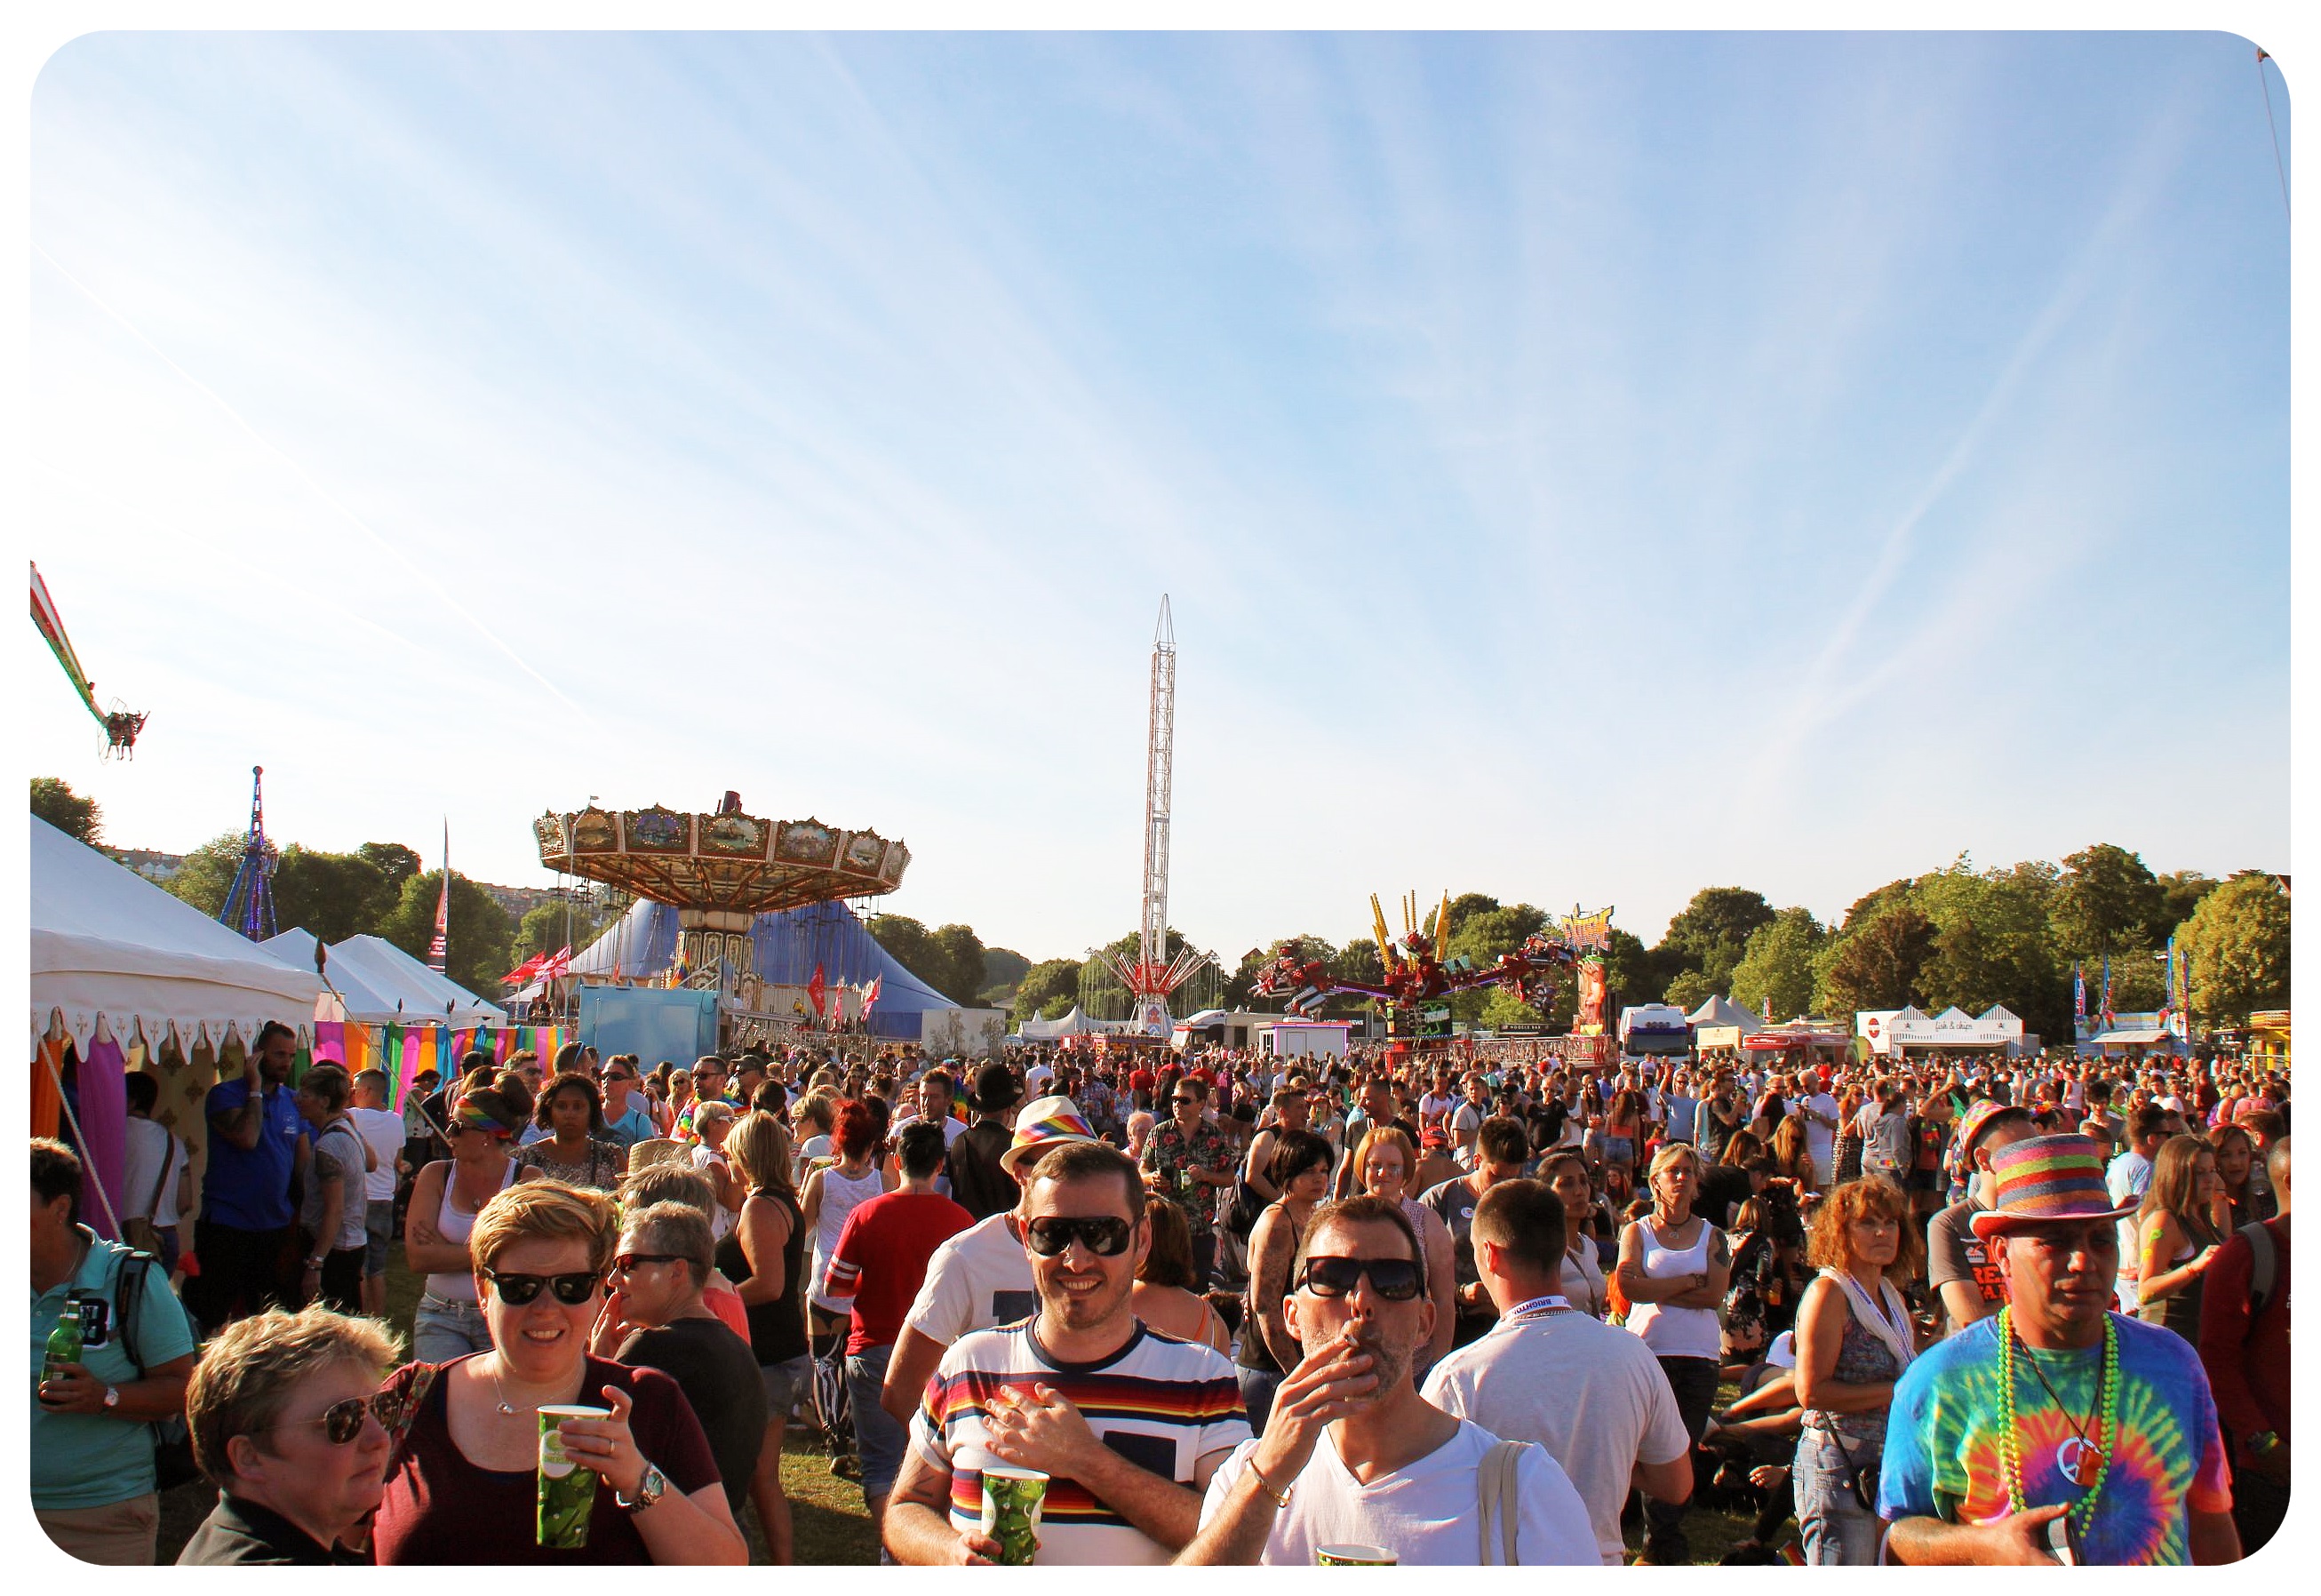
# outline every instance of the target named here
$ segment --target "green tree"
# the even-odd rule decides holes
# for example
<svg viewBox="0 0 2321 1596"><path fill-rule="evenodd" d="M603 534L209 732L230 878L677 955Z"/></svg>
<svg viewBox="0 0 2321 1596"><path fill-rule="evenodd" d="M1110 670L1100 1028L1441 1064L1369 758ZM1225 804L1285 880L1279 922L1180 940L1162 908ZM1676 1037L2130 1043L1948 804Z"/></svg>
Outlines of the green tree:
<svg viewBox="0 0 2321 1596"><path fill-rule="evenodd" d="M1760 893L1742 888L1720 887L1701 889L1671 921L1656 953L1678 969L1698 971L1706 979L1702 997L1729 990L1732 971L1741 959L1750 935L1774 918L1774 909Z"/></svg>
<svg viewBox="0 0 2321 1596"><path fill-rule="evenodd" d="M1733 973L1731 997L1771 1021L1810 1013L1815 994L1814 957L1827 935L1814 916L1803 907L1781 909L1775 918L1752 933Z"/></svg>
<svg viewBox="0 0 2321 1596"><path fill-rule="evenodd" d="M985 982L985 948L971 927L963 924L945 924L929 935L929 944L939 961L940 979L929 980L939 991L964 1008L979 1007L979 996Z"/></svg>
<svg viewBox="0 0 2321 1596"><path fill-rule="evenodd" d="M447 932L447 977L454 982L491 1001L501 994L500 978L511 966L510 951L514 927L501 906L478 885L454 871L451 877ZM423 961L432 939L442 872L432 871L405 879L394 908L380 922L373 933Z"/></svg>
<svg viewBox="0 0 2321 1596"><path fill-rule="evenodd" d="M356 853L377 870L395 898L398 898L405 880L420 873L424 867L417 853L402 844L369 842L360 845Z"/></svg>
<svg viewBox="0 0 2321 1596"><path fill-rule="evenodd" d="M2049 911L2056 951L2066 958L2092 959L2149 948L2166 933L2162 919L2167 896L2140 855L2111 844L2100 844L2064 857L2065 871L2054 888Z"/></svg>
<svg viewBox="0 0 2321 1596"><path fill-rule="evenodd" d="M918 979L938 992L942 992L942 958L933 946L928 928L915 917L891 913L874 914L865 923L865 928L885 951Z"/></svg>
<svg viewBox="0 0 2321 1596"><path fill-rule="evenodd" d="M165 889L214 918L222 910L242 857L246 834L231 832L208 840L186 855L178 871L163 884Z"/></svg>
<svg viewBox="0 0 2321 1596"><path fill-rule="evenodd" d="M1493 964L1508 953L1515 951L1531 935L1546 924L1546 913L1526 903L1505 907L1495 907L1462 918L1454 909L1449 953L1470 959L1479 968Z"/></svg>
<svg viewBox="0 0 2321 1596"><path fill-rule="evenodd" d="M92 847L102 846L102 815L96 800L76 793L67 782L56 778L32 778L30 784L30 812L70 836Z"/></svg>
<svg viewBox="0 0 2321 1596"><path fill-rule="evenodd" d="M2052 928L2051 899L2061 889L2051 867L2033 863L1977 872L1963 854L1949 869L1918 879L1914 896L1937 929L1934 950L1919 972L1928 1007L1937 1010L1952 1005L1975 1015L2001 1003L2024 1021L2026 1028L2044 1036L2065 1035L2070 1021L2067 969L2057 959Z"/></svg>
<svg viewBox="0 0 2321 1596"><path fill-rule="evenodd" d="M2290 900L2275 876L2262 872L2244 872L2222 883L2204 896L2179 940L2180 952L2189 955L2192 1008L2208 1024L2238 1021L2253 1010L2286 1007L2290 994Z"/></svg>
<svg viewBox="0 0 2321 1596"><path fill-rule="evenodd" d="M1662 1000L1684 1009L1688 1013L1718 991L1704 972L1697 970L1685 970L1669 983Z"/></svg>
<svg viewBox="0 0 2321 1596"><path fill-rule="evenodd" d="M1925 1000L1920 974L1934 949L1936 928L1931 918L1907 899L1890 898L1861 925L1849 914L1845 935L1825 943L1816 957L1816 1011L1835 1018L1861 1010L1892 1009Z"/></svg>
<svg viewBox="0 0 2321 1596"><path fill-rule="evenodd" d="M2162 905L2156 925L2164 933L2174 933L2189 920L2201 900L2220 883L2198 871L2188 870L2162 874L2156 879L2162 893Z"/></svg>
<svg viewBox="0 0 2321 1596"><path fill-rule="evenodd" d="M1607 1003L1616 1012L1617 1008L1657 1000L1654 995L1664 991L1674 972L1662 973L1650 950L1632 933L1615 927L1610 933L1610 946L1605 956Z"/></svg>
<svg viewBox="0 0 2321 1596"><path fill-rule="evenodd" d="M1004 1008L1011 1006L1017 985L1032 966L1032 962L1020 953L1003 948L987 948L984 956L984 980L979 996L980 1006Z"/></svg>
<svg viewBox="0 0 2321 1596"><path fill-rule="evenodd" d="M373 930L398 901L398 889L389 886L377 865L360 854L310 851L295 843L281 852L271 888L278 924L281 928L303 927L328 945Z"/></svg>
<svg viewBox="0 0 2321 1596"><path fill-rule="evenodd" d="M577 953L588 948L620 916L608 906L600 906L582 896L569 903L551 899L535 904L523 914L510 947L510 969L537 954L552 954L569 944Z"/></svg>
<svg viewBox="0 0 2321 1596"><path fill-rule="evenodd" d="M1054 1019L1067 1014L1077 1000L1082 961L1075 959L1050 959L1031 965L1015 985L1010 1005L1013 1015L1019 1020L1031 1017Z"/></svg>
<svg viewBox="0 0 2321 1596"><path fill-rule="evenodd" d="M1542 1024L1544 1017L1529 1004L1518 999L1509 988L1498 987L1488 990L1478 1017L1479 1023L1488 1027L1499 1028L1513 1026L1534 1026Z"/></svg>

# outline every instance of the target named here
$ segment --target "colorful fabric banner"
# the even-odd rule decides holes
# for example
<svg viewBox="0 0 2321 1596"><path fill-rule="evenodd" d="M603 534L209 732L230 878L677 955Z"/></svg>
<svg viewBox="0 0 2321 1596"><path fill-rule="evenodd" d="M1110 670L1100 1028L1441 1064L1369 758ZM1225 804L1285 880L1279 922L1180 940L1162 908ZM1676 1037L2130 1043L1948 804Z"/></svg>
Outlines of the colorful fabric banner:
<svg viewBox="0 0 2321 1596"><path fill-rule="evenodd" d="M500 1028L491 1032L492 1041L491 1052L496 1064L505 1065L514 1050L514 1031L507 1028Z"/></svg>
<svg viewBox="0 0 2321 1596"><path fill-rule="evenodd" d="M32 1079L30 1098L32 1136L56 1138L61 1119L62 1099L58 1084L68 1036L63 1030L41 1040L32 1065Z"/></svg>
<svg viewBox="0 0 2321 1596"><path fill-rule="evenodd" d="M327 1061L345 1065L344 1024L341 1022L316 1022L314 1026L314 1056L319 1061Z"/></svg>
<svg viewBox="0 0 2321 1596"><path fill-rule="evenodd" d="M125 1057L116 1040L109 1036L92 1040L77 1071L76 1110L84 1141L82 1149L84 1196L81 1220L105 1239L119 1239L104 1204L89 1188L92 1181L100 1184L115 1214L122 1209L126 1145Z"/></svg>

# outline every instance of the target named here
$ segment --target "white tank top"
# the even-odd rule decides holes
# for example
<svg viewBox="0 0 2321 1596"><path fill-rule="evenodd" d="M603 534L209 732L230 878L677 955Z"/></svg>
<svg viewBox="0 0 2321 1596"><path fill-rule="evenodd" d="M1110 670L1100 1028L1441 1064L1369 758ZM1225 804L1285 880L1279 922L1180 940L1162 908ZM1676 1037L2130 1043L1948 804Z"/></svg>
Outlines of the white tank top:
<svg viewBox="0 0 2321 1596"><path fill-rule="evenodd" d="M816 1230L812 1253L812 1300L815 1305L833 1313L850 1313L852 1302L827 1300L819 1290L830 1258L833 1254L847 1217L862 1202L883 1193L884 1182L875 1164L860 1178L845 1177L835 1164L823 1171Z"/></svg>
<svg viewBox="0 0 2321 1596"><path fill-rule="evenodd" d="M1658 1303L1636 1303L1627 1321L1627 1328L1641 1336L1656 1356L1717 1359L1721 1354L1719 1315L1714 1309L1671 1307ZM1670 1279L1707 1272L1709 1239L1714 1228L1703 1218L1694 1245L1679 1252L1661 1245L1655 1226L1648 1219L1636 1222L1643 1232L1644 1273L1653 1279Z"/></svg>
<svg viewBox="0 0 2321 1596"><path fill-rule="evenodd" d="M471 1232L476 1214L456 1208L453 1199L457 1168L447 1168L436 1223L437 1230L446 1243L466 1243ZM472 1271L455 1273L429 1273L426 1278L425 1290L443 1300L471 1302L478 1300ZM500 1190L505 1190L513 1182L518 1171L516 1162L511 1155L504 1171Z"/></svg>

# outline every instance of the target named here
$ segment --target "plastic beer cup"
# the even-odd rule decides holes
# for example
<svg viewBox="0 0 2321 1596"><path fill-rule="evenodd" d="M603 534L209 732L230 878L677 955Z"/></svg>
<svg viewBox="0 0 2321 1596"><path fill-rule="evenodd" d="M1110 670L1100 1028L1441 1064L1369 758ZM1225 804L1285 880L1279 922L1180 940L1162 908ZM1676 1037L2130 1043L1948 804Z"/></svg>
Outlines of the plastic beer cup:
<svg viewBox="0 0 2321 1596"><path fill-rule="evenodd" d="M1037 1531L1050 1475L1040 1471L995 1465L982 1470L982 1532L1000 1544L999 1563L1004 1565L1028 1565L1033 1563L1038 1546Z"/></svg>
<svg viewBox="0 0 2321 1596"><path fill-rule="evenodd" d="M1316 1566L1391 1566L1397 1564L1397 1556L1391 1550L1373 1546L1348 1543L1324 1545L1316 1547L1314 1560Z"/></svg>
<svg viewBox="0 0 2321 1596"><path fill-rule="evenodd" d="M536 1543L541 1546L560 1549L585 1548L598 1482L596 1472L571 1457L565 1450L560 1426L567 1419L600 1419L611 1417L608 1408L551 1405L538 1409L540 1433L537 1474Z"/></svg>

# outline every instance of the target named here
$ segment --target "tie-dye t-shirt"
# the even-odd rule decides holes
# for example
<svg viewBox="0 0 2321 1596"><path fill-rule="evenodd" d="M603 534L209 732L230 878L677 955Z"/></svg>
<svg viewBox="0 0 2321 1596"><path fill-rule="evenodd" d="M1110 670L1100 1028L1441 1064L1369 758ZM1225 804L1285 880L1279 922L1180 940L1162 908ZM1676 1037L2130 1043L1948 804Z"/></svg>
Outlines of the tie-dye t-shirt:
<svg viewBox="0 0 2321 1596"><path fill-rule="evenodd" d="M2172 1332L2115 1314L2121 1375L2117 1442L2082 1545L2082 1561L2101 1565L2181 1564L2189 1561L2189 1512L2228 1512L2231 1501L2226 1463L2209 1385L2195 1348ZM2001 1447L2001 1363L1996 1317L1979 1321L1923 1354L1907 1369L1893 1395L1878 1508L1883 1519L1927 1515L1952 1523L1988 1523L2009 1512ZM2016 1400L2027 1507L2078 1501L2083 1491L2062 1475L2056 1455L2081 1421L2095 1439L2098 1424L2086 1421L2100 1378L2101 1343L2081 1352L2036 1353L2017 1347ZM2031 1357L2070 1409L2068 1419L2026 1364Z"/></svg>

